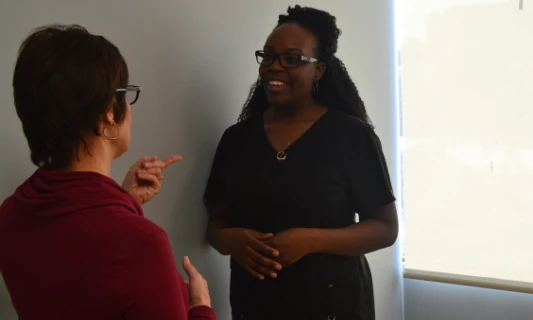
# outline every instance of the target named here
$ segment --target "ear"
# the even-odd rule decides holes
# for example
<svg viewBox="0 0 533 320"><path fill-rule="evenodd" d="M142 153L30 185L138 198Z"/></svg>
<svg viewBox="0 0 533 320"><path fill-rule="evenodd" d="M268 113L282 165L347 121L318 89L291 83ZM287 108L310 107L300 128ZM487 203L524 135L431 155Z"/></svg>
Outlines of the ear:
<svg viewBox="0 0 533 320"><path fill-rule="evenodd" d="M114 123L114 112L112 106L106 113L103 119L105 123L110 125Z"/></svg>
<svg viewBox="0 0 533 320"><path fill-rule="evenodd" d="M323 76L327 68L325 63L323 62L317 62L316 65L316 69L314 78L314 82L318 82Z"/></svg>

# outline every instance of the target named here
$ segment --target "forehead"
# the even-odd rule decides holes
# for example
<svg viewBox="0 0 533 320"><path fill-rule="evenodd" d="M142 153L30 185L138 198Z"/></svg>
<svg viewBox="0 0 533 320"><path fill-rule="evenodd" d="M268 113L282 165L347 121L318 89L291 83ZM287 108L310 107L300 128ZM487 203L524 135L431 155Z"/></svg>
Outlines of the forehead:
<svg viewBox="0 0 533 320"><path fill-rule="evenodd" d="M315 45L316 43L314 35L306 29L295 23L286 23L275 28L266 40L265 47L268 47L272 49L276 52L281 52L290 51L294 49L298 49L304 53L309 55L314 53Z"/></svg>

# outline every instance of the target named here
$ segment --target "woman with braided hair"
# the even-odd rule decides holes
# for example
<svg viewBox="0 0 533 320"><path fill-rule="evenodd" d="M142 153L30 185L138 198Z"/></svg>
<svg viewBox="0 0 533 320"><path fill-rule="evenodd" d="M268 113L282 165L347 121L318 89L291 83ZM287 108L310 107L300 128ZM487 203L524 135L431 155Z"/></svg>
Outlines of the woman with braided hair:
<svg viewBox="0 0 533 320"><path fill-rule="evenodd" d="M364 104L344 65L336 56L339 33L335 17L326 12L312 8L296 6L289 8L287 15L280 15L277 26L268 37L263 49L255 52L259 68L259 79L253 86L237 123L225 131L218 146L205 194L205 202L211 215L207 232L210 243L222 254L231 256L231 301L233 318L258 320L301 319L375 320L372 278L365 254L393 245L397 238L398 226L395 201L381 144L368 117Z"/></svg>

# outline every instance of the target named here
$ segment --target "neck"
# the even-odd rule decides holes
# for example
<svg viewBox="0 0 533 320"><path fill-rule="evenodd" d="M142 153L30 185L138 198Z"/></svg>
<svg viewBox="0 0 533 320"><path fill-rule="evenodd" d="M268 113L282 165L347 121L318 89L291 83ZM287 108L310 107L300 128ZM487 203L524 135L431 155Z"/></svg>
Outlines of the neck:
<svg viewBox="0 0 533 320"><path fill-rule="evenodd" d="M89 143L87 148L83 147L83 146L78 149L78 157L75 157L71 165L64 169L66 171L75 171L94 172L110 177L111 173L111 164L114 158L112 151L103 141L98 141L98 142L90 144Z"/></svg>
<svg viewBox="0 0 533 320"><path fill-rule="evenodd" d="M273 122L298 122L310 120L314 120L316 118L321 116L327 109L323 106L313 101L308 102L293 106L276 106L274 105L266 111L269 113L269 120Z"/></svg>

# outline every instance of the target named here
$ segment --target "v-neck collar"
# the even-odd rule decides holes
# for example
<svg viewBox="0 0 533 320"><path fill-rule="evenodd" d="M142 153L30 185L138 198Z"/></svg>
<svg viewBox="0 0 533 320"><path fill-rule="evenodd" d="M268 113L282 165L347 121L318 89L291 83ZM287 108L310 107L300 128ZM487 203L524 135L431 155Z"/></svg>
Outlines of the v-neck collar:
<svg viewBox="0 0 533 320"><path fill-rule="evenodd" d="M298 138L294 142L289 144L287 148L283 151L288 153L294 146L301 143L300 140L305 140L305 137L309 135L313 131L317 129L315 129L319 124L322 120L327 117L332 111L328 109ZM265 141L272 151L274 158L280 152L275 149L265 129L264 118L264 114L261 114L258 118L258 125L261 132L261 135Z"/></svg>

